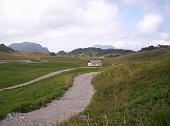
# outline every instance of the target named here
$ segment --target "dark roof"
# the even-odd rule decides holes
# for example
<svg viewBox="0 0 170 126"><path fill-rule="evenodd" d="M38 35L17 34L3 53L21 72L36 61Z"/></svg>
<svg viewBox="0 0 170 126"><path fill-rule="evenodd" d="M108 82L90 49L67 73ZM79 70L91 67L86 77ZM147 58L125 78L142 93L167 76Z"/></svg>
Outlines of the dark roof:
<svg viewBox="0 0 170 126"><path fill-rule="evenodd" d="M87 62L96 63L102 63L102 60L90 60Z"/></svg>

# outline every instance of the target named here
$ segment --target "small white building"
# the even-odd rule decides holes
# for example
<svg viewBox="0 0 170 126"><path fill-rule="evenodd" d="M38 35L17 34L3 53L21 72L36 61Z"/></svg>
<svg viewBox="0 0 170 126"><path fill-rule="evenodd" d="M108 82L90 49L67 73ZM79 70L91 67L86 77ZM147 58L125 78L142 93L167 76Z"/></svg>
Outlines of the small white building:
<svg viewBox="0 0 170 126"><path fill-rule="evenodd" d="M102 66L102 60L92 60L88 61L88 66L99 66L97 67Z"/></svg>

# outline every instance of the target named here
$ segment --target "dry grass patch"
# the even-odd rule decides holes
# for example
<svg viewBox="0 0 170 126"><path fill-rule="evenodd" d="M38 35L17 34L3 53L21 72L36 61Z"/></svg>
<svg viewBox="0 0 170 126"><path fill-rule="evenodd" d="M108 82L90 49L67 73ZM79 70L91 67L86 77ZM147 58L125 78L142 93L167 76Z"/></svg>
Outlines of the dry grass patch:
<svg viewBox="0 0 170 126"><path fill-rule="evenodd" d="M73 78L71 74L68 74L64 75L64 84L69 87L70 86L72 86Z"/></svg>

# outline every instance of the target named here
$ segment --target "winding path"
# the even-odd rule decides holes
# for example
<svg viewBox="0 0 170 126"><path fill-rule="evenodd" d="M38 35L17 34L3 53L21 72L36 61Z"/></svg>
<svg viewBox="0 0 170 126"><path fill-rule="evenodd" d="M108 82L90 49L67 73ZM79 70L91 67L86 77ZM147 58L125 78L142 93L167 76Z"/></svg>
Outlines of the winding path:
<svg viewBox="0 0 170 126"><path fill-rule="evenodd" d="M12 86L5 88L0 89L0 93L2 91L9 90L21 87L32 84L36 82L40 81L47 78L60 74L60 73L69 71L77 69L78 68L73 68L69 69L66 69L54 72L52 72L50 73L37 78L30 81L26 82L25 83L13 86Z"/></svg>
<svg viewBox="0 0 170 126"><path fill-rule="evenodd" d="M93 73L89 73L78 76L74 79L73 85L64 95L60 100L55 100L48 104L47 107L44 108L44 107L38 110L32 111L34 112L24 113L20 114L20 113L10 117L11 116L6 117L4 120L0 121L0 126L49 126L54 125L58 123L68 119L70 117L80 112L82 112L89 103L95 91L91 83L92 78L98 73L94 72L91 72Z"/></svg>

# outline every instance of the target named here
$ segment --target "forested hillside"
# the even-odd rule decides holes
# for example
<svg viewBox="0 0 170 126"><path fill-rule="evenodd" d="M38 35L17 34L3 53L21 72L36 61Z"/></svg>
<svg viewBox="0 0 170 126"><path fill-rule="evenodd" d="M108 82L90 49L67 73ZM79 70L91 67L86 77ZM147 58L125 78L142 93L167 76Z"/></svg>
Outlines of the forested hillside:
<svg viewBox="0 0 170 126"><path fill-rule="evenodd" d="M88 56L92 57L101 56L108 56L106 57L113 56L118 56L122 54L127 54L125 53L133 52L132 50L116 49L104 49L92 47L88 47L90 48L81 48L75 49L70 52L67 53L63 51L59 51L58 54L58 55L62 55L75 56Z"/></svg>
<svg viewBox="0 0 170 126"><path fill-rule="evenodd" d="M4 45L5 44L0 44L0 51L2 52L11 53L15 52L15 50L11 48Z"/></svg>

